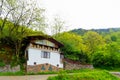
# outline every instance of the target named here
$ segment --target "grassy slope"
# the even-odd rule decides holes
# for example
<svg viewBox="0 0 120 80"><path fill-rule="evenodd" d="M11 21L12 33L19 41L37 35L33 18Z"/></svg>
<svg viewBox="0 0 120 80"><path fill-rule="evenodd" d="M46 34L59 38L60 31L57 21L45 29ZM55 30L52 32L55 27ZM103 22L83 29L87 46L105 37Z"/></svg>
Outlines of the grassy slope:
<svg viewBox="0 0 120 80"><path fill-rule="evenodd" d="M75 74L68 75L65 73L61 73L57 76L53 77L49 77L48 80L120 80L120 79L114 76L108 72L106 71L90 70L84 72L83 71L81 72L79 72Z"/></svg>

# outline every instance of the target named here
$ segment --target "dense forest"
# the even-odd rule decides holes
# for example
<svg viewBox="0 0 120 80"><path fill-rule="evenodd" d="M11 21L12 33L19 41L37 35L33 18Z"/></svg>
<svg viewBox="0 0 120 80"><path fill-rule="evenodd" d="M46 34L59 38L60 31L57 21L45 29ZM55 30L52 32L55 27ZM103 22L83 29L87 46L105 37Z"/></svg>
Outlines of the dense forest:
<svg viewBox="0 0 120 80"><path fill-rule="evenodd" d="M107 68L119 67L120 65L120 35L119 37L120 33L120 28L111 28L109 29L95 29L89 30L81 29L77 29L67 32L61 33L54 37L56 38L56 39L64 44L64 48L62 48L63 53L64 51L65 57L70 59L79 61L83 63L90 63L94 65L96 67L109 67Z"/></svg>

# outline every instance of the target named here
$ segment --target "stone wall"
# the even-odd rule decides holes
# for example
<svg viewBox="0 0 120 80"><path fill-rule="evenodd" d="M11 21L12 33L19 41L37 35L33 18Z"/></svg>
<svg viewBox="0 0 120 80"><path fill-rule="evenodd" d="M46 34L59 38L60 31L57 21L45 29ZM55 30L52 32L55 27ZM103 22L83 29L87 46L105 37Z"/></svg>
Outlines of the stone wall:
<svg viewBox="0 0 120 80"><path fill-rule="evenodd" d="M66 70L79 69L87 68L92 69L94 68L93 65L89 64L83 64L77 61L73 61L68 59L65 59L64 62L64 69Z"/></svg>
<svg viewBox="0 0 120 80"><path fill-rule="evenodd" d="M60 69L58 67L51 65L47 63L43 64L33 65L29 65L27 66L27 70L28 74L30 72L36 73L41 72L54 71L58 71Z"/></svg>
<svg viewBox="0 0 120 80"><path fill-rule="evenodd" d="M15 72L20 71L20 66L19 65L15 67L10 68L12 67L9 65L7 65L3 67L0 67L0 72Z"/></svg>
<svg viewBox="0 0 120 80"><path fill-rule="evenodd" d="M45 64L31 65L27 65L27 72L30 73L28 72L36 73L41 72L54 71L59 71L59 68L50 64L46 63ZM87 68L92 69L94 68L93 65L89 64L81 64L80 62L76 61L69 60L67 59L62 60L64 61L64 69L66 70L79 69Z"/></svg>

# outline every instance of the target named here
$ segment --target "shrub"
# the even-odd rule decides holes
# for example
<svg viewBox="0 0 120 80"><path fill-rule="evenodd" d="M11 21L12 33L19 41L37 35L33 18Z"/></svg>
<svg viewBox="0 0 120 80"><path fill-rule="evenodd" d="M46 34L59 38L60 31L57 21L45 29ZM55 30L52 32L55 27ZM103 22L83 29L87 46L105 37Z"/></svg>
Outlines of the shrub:
<svg viewBox="0 0 120 80"><path fill-rule="evenodd" d="M120 66L120 54L114 53L113 52L114 56L108 53L107 54L102 52L99 52L93 55L93 57L92 62L94 67L110 67L108 68L116 67L116 68Z"/></svg>
<svg viewBox="0 0 120 80"><path fill-rule="evenodd" d="M4 67L5 65L4 61L2 60L0 60L0 67Z"/></svg>
<svg viewBox="0 0 120 80"><path fill-rule="evenodd" d="M97 53L93 55L93 57L92 62L94 67L99 67L103 65L104 61L104 55L100 53Z"/></svg>

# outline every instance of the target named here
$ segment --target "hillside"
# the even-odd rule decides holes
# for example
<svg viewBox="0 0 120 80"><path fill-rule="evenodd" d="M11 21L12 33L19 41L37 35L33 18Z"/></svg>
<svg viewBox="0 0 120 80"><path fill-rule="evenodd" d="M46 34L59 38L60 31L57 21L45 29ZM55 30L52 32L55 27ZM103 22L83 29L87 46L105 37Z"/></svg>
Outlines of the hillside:
<svg viewBox="0 0 120 80"><path fill-rule="evenodd" d="M80 35L85 35L83 34L89 31L93 31L97 32L102 35L107 34L109 34L111 32L116 32L120 31L120 28L114 28L102 29L92 29L88 30L80 28L81 29L75 29L70 31L70 32L76 33Z"/></svg>

